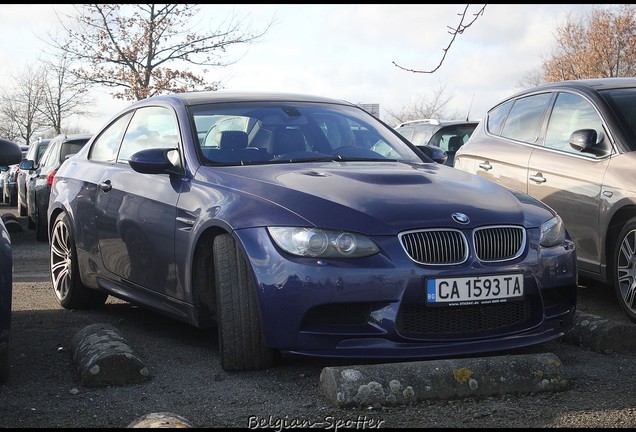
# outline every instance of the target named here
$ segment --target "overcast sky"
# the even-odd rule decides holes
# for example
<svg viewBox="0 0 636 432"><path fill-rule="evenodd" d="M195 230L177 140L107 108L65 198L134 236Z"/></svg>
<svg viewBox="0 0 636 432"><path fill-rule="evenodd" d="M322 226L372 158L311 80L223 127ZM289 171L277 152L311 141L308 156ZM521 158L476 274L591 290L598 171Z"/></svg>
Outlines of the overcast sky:
<svg viewBox="0 0 636 432"><path fill-rule="evenodd" d="M245 25L255 30L261 29L271 22L275 23L258 43L232 50L228 57L237 61L234 65L211 70L209 80L222 80L228 90L286 91L322 95L357 103L380 104L380 117L385 118L386 110L398 111L403 106L428 97L440 86L445 86L450 101L448 110L479 120L492 105L516 91L523 76L541 66L541 59L551 53L555 43L555 29L564 23L568 15L580 17L598 4L534 4L522 5L488 4L483 15L453 42L440 69L432 74L412 73L397 68L393 62L412 70L432 70L438 65L451 39L448 26L457 26L465 4L435 5L379 5L271 4L265 5L202 5L198 22L218 28L224 19L234 16L244 19ZM0 5L0 77L5 88L26 64L34 64L47 44L41 40L60 26L55 11L69 13L75 10L69 5ZM79 120L81 124L95 129L129 103L112 99L105 91L95 91L95 116ZM469 7L469 19L484 5L475 3Z"/></svg>

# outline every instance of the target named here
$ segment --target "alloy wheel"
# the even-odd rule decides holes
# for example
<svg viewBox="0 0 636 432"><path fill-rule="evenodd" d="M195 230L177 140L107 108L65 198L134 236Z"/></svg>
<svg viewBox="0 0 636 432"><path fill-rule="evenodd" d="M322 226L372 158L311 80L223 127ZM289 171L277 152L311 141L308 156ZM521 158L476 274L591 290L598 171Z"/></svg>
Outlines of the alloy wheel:
<svg viewBox="0 0 636 432"><path fill-rule="evenodd" d="M617 285L621 299L625 306L632 312L636 313L636 229L628 232L623 238L618 252L617 267Z"/></svg>
<svg viewBox="0 0 636 432"><path fill-rule="evenodd" d="M63 300L68 295L70 288L70 281L72 265L72 258L70 244L69 228L63 223L57 223L54 227L51 239L51 251L50 255L52 282L54 291L59 300Z"/></svg>

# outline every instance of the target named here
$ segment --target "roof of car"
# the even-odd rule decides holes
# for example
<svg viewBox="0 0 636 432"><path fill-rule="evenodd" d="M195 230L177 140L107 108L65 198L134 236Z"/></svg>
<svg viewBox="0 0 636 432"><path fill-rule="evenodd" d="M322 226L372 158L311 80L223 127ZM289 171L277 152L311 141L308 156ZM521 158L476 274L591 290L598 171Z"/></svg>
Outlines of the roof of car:
<svg viewBox="0 0 636 432"><path fill-rule="evenodd" d="M263 92L247 92L219 90L219 91L186 92L155 96L138 102L140 103L151 101L174 101L179 100L188 105L194 105L215 102L246 101L267 101L282 102L286 101L293 102L315 102L334 103L350 105L355 105L346 101L322 96L291 93Z"/></svg>
<svg viewBox="0 0 636 432"><path fill-rule="evenodd" d="M614 78L596 78L576 80L570 80L547 83L524 90L516 94L515 96L526 93L557 88L588 89L597 90L623 88L636 87L636 77L616 77Z"/></svg>
<svg viewBox="0 0 636 432"><path fill-rule="evenodd" d="M92 134L59 134L53 139L60 140L60 139L65 142L72 141L88 139L92 138Z"/></svg>

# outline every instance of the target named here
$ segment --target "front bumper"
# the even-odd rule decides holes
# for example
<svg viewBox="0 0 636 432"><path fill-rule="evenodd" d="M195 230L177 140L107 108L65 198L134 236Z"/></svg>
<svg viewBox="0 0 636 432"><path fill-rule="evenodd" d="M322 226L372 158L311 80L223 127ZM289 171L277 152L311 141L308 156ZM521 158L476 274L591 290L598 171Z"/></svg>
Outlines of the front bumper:
<svg viewBox="0 0 636 432"><path fill-rule="evenodd" d="M544 249L530 243L525 253L517 259L502 263L483 263L470 259L464 264L440 267L419 265L409 260L396 238L373 238L381 247L382 253L371 257L352 260L323 260L293 257L280 252L272 243L265 229L253 229L237 232L254 273L262 322L264 344L268 347L299 355L327 357L390 358L435 358L517 348L542 343L562 336L573 327L576 307L577 272L574 245L569 239L563 246ZM501 274L523 273L525 295L522 299L498 304L434 307L427 305L425 297L425 282L427 277L456 277Z"/></svg>

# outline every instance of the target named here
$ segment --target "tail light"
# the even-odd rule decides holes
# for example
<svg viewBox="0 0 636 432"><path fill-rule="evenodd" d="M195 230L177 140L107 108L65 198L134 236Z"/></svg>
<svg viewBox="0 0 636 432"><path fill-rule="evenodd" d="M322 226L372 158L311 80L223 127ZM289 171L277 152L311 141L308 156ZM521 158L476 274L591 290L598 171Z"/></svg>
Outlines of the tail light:
<svg viewBox="0 0 636 432"><path fill-rule="evenodd" d="M54 170L48 174L47 181L48 186L52 186L55 174L56 174L57 170Z"/></svg>

